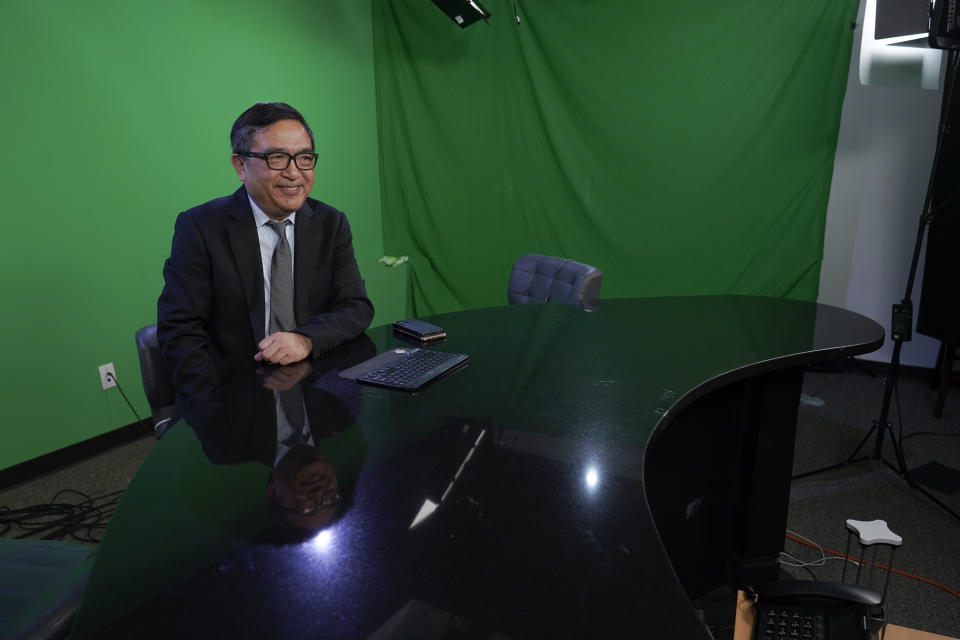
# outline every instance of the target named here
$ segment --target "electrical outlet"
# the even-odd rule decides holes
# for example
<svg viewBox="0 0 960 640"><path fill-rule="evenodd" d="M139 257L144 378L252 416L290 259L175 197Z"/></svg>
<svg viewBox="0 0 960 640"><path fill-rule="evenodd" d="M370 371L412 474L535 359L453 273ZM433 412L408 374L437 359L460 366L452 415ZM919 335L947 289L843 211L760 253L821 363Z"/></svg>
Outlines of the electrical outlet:
<svg viewBox="0 0 960 640"><path fill-rule="evenodd" d="M113 363L108 363L98 367L102 388L105 390L116 386L116 376Z"/></svg>

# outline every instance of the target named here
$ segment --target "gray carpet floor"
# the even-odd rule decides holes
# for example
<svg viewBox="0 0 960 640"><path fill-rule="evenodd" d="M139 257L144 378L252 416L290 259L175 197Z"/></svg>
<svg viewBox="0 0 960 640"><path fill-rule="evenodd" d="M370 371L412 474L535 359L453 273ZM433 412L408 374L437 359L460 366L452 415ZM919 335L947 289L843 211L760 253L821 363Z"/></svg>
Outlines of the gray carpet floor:
<svg viewBox="0 0 960 640"><path fill-rule="evenodd" d="M32 514L26 516L27 522L22 526L16 523L6 523L6 529L0 529L0 537L15 538L29 533L32 538L46 538L56 532L47 526L68 512L80 520L74 536L55 536L55 538L90 544L102 538L112 510L111 505L115 501L111 496L125 489L157 440L150 430L144 428L144 436L129 443L76 462L25 483L0 491L0 507L3 511L36 508ZM39 510L52 504L62 505L56 509ZM73 505L74 509L68 509L67 505Z"/></svg>
<svg viewBox="0 0 960 640"><path fill-rule="evenodd" d="M881 461L872 459L878 433L871 433L856 457L867 459L793 481L787 529L828 549L844 553L848 537L846 520L882 520L904 540L890 561L889 547L874 547L866 557L880 563L916 577L893 573L890 578L886 609L889 620L901 625L950 636L960 636L960 598L924 580L932 581L960 593L960 521L934 501L931 496L960 515L960 394L955 386L949 392L941 419L933 417L936 394L925 373L915 369L902 371L887 417L892 429L884 432ZM848 460L881 414L886 379L879 374L874 377L855 363L846 362L840 371L810 371L805 375L804 396L800 411L794 469L795 475ZM816 563L806 567L784 567L786 572L799 579L840 580L844 560L824 559L819 551L788 539L784 550L800 561L792 564ZM901 475L892 441L904 438L902 450L910 478L923 481L929 496L915 489ZM860 578L882 588L885 574L878 570L873 576L865 566ZM849 554L860 557L860 548L855 538ZM857 566L847 565L847 582L856 574Z"/></svg>
<svg viewBox="0 0 960 640"><path fill-rule="evenodd" d="M884 462L869 459L793 481L788 519L789 532L825 548L843 553L848 540L846 520L884 520L904 541L891 560L894 569L916 577L892 574L887 599L888 620L898 624L948 636L960 636L960 599L931 582L960 593L960 522L910 484ZM846 361L835 370L817 370L806 373L799 419L794 474L847 461L881 413L885 379L879 374L874 377L862 363ZM929 493L960 514L960 387L951 387L942 419L932 417L936 394L919 370L903 370L888 416L898 439L902 432L904 457L911 475L930 483ZM92 498L124 489L155 442L151 434L143 438L0 493L0 506L12 509L48 503L63 489L80 490ZM805 566L784 566L784 572L799 579L839 580L845 562L789 539L785 542L786 562ZM710 606L704 606L708 618L719 630L717 638L732 637L725 614L732 625L734 595L726 592L711 595L713 610L725 612L711 621ZM898 467L891 436L885 431L883 458ZM871 456L877 437L873 432L860 450L859 456ZM882 586L885 573L877 570L872 577L865 567L862 577ZM24 531L14 525L1 533L6 537L15 537ZM887 549L875 559L882 564L891 564ZM61 501L78 501L72 494L60 494ZM856 571L856 566L848 565L848 582ZM102 528L89 532L94 539L102 535ZM855 543L850 554L859 556L860 550Z"/></svg>

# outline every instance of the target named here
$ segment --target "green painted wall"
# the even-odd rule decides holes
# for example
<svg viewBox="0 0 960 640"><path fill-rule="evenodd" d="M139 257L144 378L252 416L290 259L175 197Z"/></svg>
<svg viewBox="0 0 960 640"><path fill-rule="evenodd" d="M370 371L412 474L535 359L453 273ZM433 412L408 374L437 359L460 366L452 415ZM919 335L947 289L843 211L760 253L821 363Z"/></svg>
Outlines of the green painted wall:
<svg viewBox="0 0 960 640"><path fill-rule="evenodd" d="M201 202L233 191L239 184L229 163L228 131L237 114L257 100L283 100L302 110L315 131L320 158L314 196L344 210L351 220L360 264L372 264L382 253L370 2L355 0L253 2L249 0L172 0L168 2L35 0L29 3L4 2L0 22L3 143L0 199L5 231L0 237L3 366L1 469L135 421L117 389L101 391L97 366L113 361L120 381L140 415L147 415L133 338L135 329L155 321L155 306L176 213Z"/></svg>

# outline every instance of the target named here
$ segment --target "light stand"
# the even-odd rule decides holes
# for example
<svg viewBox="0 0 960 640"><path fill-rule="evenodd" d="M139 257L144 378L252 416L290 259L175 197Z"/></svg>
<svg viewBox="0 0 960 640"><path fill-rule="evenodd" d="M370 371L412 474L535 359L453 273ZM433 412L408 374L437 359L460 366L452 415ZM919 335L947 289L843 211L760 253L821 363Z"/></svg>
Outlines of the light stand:
<svg viewBox="0 0 960 640"><path fill-rule="evenodd" d="M912 339L912 293L925 232L938 210L931 207L934 183L944 138L950 132L949 115L960 59L957 49L950 49L948 53L948 69L938 131L937 146L922 215L920 219L905 295L899 304L893 304L891 334L894 344L889 375L885 378L884 393L880 416L872 422L872 427L845 462L794 475L792 479L798 479L866 460L880 461L903 477L912 488L925 495L959 521L960 515L912 479L901 449L888 418L892 398L900 374L900 356L903 343ZM889 430L897 462L896 467L882 456L884 435ZM872 454L858 457L858 453L875 431L876 435Z"/></svg>

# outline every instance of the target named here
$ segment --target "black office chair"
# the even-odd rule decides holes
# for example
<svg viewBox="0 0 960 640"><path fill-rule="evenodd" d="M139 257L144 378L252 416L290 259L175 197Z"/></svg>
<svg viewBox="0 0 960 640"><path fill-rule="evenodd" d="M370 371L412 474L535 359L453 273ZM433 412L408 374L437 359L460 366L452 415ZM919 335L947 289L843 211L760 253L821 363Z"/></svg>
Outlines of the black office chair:
<svg viewBox="0 0 960 640"><path fill-rule="evenodd" d="M151 409L155 432L158 438L162 436L170 426L174 411L175 392L172 379L163 360L159 347L157 335L157 328L155 324L140 328L135 335L140 363L142 380L145 394Z"/></svg>
<svg viewBox="0 0 960 640"><path fill-rule="evenodd" d="M507 295L509 304L523 304L533 302L563 302L589 311L599 307L599 296L603 274L599 269L586 264L563 258L536 254L528 254L519 258L513 266L508 285Z"/></svg>
<svg viewBox="0 0 960 640"><path fill-rule="evenodd" d="M68 542L43 540L0 539L0 580L4 584L0 601L0 638L24 640L50 640L66 638L70 630L94 561L95 547Z"/></svg>

